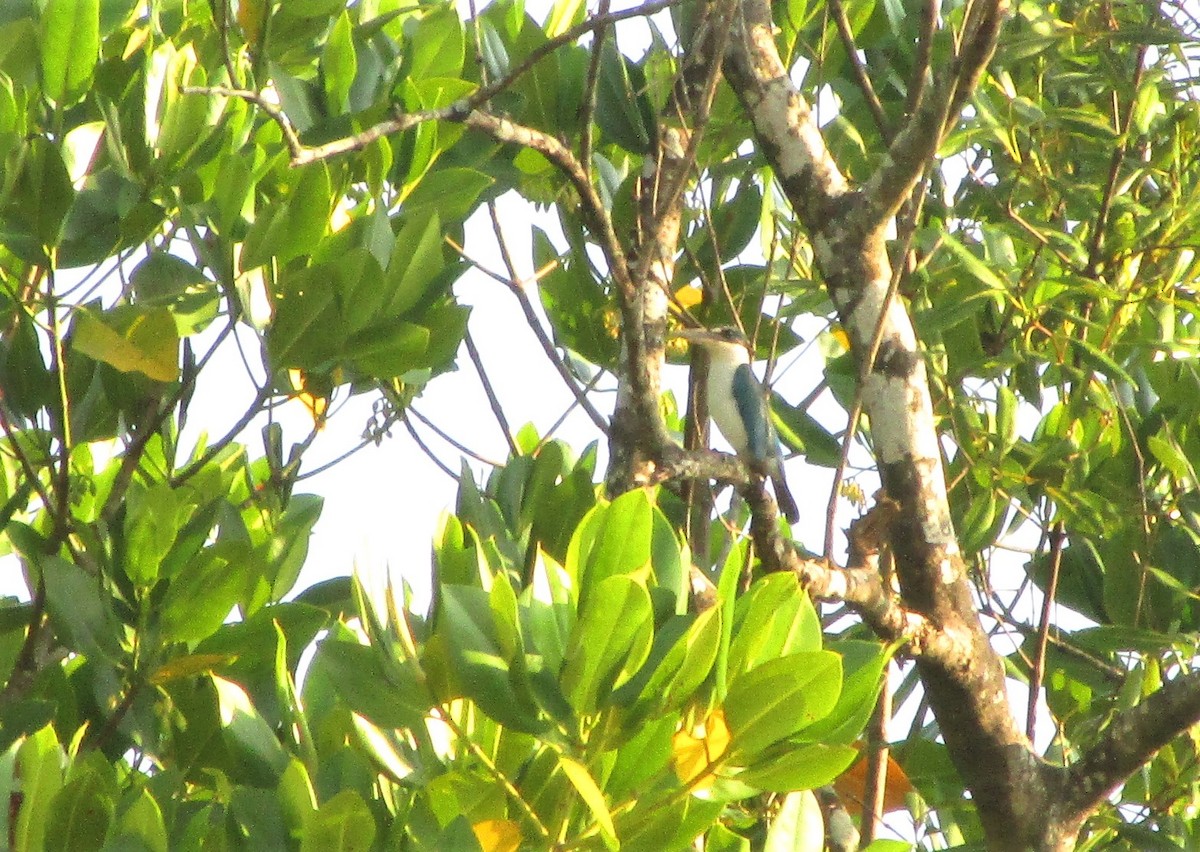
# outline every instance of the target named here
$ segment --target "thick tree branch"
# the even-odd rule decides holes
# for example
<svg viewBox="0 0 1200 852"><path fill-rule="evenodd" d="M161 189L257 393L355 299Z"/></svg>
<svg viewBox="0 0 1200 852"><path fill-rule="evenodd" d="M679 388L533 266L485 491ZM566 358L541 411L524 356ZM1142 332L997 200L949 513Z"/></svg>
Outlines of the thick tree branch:
<svg viewBox="0 0 1200 852"><path fill-rule="evenodd" d="M852 194L825 147L805 101L794 88L778 56L770 28L770 10L766 0L743 0L741 25L731 42L724 66L790 202L813 238L815 257L864 373L862 394L887 499L898 507L888 530L904 607L878 592L862 595L861 588L833 588L839 597L858 605L865 621L884 637L915 635L920 641L917 665L950 754L971 791L988 836L1016 848L1036 844L1051 770L1036 756L1015 722L1008 699L1002 663L980 624L951 520L926 367L910 318L901 300L888 298L893 278L882 226L916 182L937 142L925 140L917 147L912 124L893 147L904 154L902 168L890 160L862 194ZM985 23L999 20L1000 2L980 3L962 53L981 68L995 42ZM979 72L965 61L931 98L942 115ZM759 545L761 558L787 565L790 555L764 535ZM825 594L833 577L809 570L808 582L814 594Z"/></svg>
<svg viewBox="0 0 1200 852"><path fill-rule="evenodd" d="M627 373L646 372L645 382L621 381L614 413L610 445L612 461L608 476L609 490L624 490L634 481L639 465L661 453L666 443L659 410L660 376L665 360L665 343L669 305L682 224L683 192L693 168L698 141L709 116L733 8L731 0L698 4L695 40L686 47L672 93L657 123L654 148L646 158L636 187L637 217L634 239L632 279L637 293L622 305L622 347Z"/></svg>
<svg viewBox="0 0 1200 852"><path fill-rule="evenodd" d="M1058 814L1079 823L1123 781L1143 765L1161 748L1190 727L1200 722L1200 669L1178 676L1136 706L1118 714L1084 756L1068 768L1063 780Z"/></svg>
<svg viewBox="0 0 1200 852"><path fill-rule="evenodd" d="M850 191L847 181L838 168L826 146L807 102L791 83L787 69L780 58L775 44L769 3L759 0L746 0L741 6L739 19L735 21L724 65L725 75L751 118L761 146L806 228L814 232L823 220L838 207Z"/></svg>

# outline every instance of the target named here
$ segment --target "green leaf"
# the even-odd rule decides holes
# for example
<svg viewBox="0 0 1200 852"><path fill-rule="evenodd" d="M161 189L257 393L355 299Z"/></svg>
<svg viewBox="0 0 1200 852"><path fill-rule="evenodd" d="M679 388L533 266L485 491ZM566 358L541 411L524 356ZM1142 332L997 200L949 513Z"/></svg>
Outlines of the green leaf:
<svg viewBox="0 0 1200 852"><path fill-rule="evenodd" d="M326 93L329 100L331 111L338 113L346 112L350 108L349 97L357 70L357 59L354 41L352 37L353 29L349 15L343 9L331 29L324 47L321 65Z"/></svg>
<svg viewBox="0 0 1200 852"><path fill-rule="evenodd" d="M443 700L458 694L469 697L497 722L520 731L535 733L545 728L547 723L540 717L538 709L524 689L518 690L510 670L511 661L505 652L505 644L498 637L498 620L492 609L490 595L480 588L442 584L440 588L434 635L425 648L421 661L433 684L444 683L444 687L434 686L434 692ZM443 695L441 688L450 689L451 695ZM505 578L495 582L508 582Z"/></svg>
<svg viewBox="0 0 1200 852"><path fill-rule="evenodd" d="M446 265L442 252L442 233L440 219L435 209L423 215L406 216L404 225L396 236L384 280L384 290L388 295L384 314L389 317L400 317L412 310L426 297L432 283L436 281Z"/></svg>
<svg viewBox="0 0 1200 852"><path fill-rule="evenodd" d="M261 266L273 257L281 264L301 256L311 254L326 232L330 217L332 188L328 169L323 162L300 167L296 183L290 194L261 213L247 233L241 257L241 269L245 271Z"/></svg>
<svg viewBox="0 0 1200 852"><path fill-rule="evenodd" d="M521 614L523 632L532 648L541 654L548 669L558 672L561 668L577 617L574 589L564 569L539 549L533 566L532 579L523 596Z"/></svg>
<svg viewBox="0 0 1200 852"><path fill-rule="evenodd" d="M1146 440L1149 448L1154 456L1170 473L1173 478L1182 483L1196 483L1196 474L1191 463L1185 455L1167 433L1166 437L1161 433L1149 436Z"/></svg>
<svg viewBox="0 0 1200 852"><path fill-rule="evenodd" d="M327 283L334 274L329 266L323 264L288 272L282 278L279 291L275 297L275 315L267 336L267 347L274 369L293 368L315 370L330 366L341 352L348 337L347 325L335 307L333 290Z"/></svg>
<svg viewBox="0 0 1200 852"><path fill-rule="evenodd" d="M223 739L237 762L240 775L256 786L274 787L288 764L288 756L271 727L257 711L244 689L237 684L212 674L211 680L216 689Z"/></svg>
<svg viewBox="0 0 1200 852"><path fill-rule="evenodd" d="M37 254L26 258L30 262L43 264L47 260L41 252L40 246L54 247L59 243L62 226L75 195L68 171L58 148L44 138L34 137L25 150L24 167L20 172L12 198L20 200L8 212L14 222L25 226L26 233L6 235L6 246L17 252L18 246L13 243L30 236L38 245Z"/></svg>
<svg viewBox="0 0 1200 852"><path fill-rule="evenodd" d="M480 194L495 182L492 177L471 168L454 167L440 169L425 175L409 192L402 205L402 211L406 216L421 217L428 216L436 212L446 222L458 222L466 219L475 206Z"/></svg>
<svg viewBox="0 0 1200 852"><path fill-rule="evenodd" d="M1125 382L1132 386L1136 386L1137 382L1128 372L1109 355L1084 339L1073 336L1068 339L1081 360L1094 370L1112 380Z"/></svg>
<svg viewBox="0 0 1200 852"><path fill-rule="evenodd" d="M756 581L747 593L738 599L734 616L733 638L729 650L729 675L735 677L765 662L800 651L818 651L821 647L821 631L819 618L807 594L802 591L794 574L778 573Z"/></svg>
<svg viewBox="0 0 1200 852"><path fill-rule="evenodd" d="M162 603L161 628L165 639L191 644L203 640L217 631L227 619L249 583L253 561L246 559L247 547L235 542L224 542L203 550L171 579Z"/></svg>
<svg viewBox="0 0 1200 852"><path fill-rule="evenodd" d="M759 227L762 210L762 193L754 183L743 183L732 199L715 207L712 212L712 229L701 229L695 250L695 267L706 273L714 274L716 269L732 260L747 247ZM715 237L715 248L711 237Z"/></svg>
<svg viewBox="0 0 1200 852"><path fill-rule="evenodd" d="M960 545L965 552L976 552L991 544L991 534L997 511L1004 507L999 504L994 489L988 488L981 493L973 495L966 512L958 525Z"/></svg>
<svg viewBox="0 0 1200 852"><path fill-rule="evenodd" d="M277 796L290 832L301 833L305 822L317 809L316 794L307 770L302 762L297 757L292 757L287 768L281 776L277 790Z"/></svg>
<svg viewBox="0 0 1200 852"><path fill-rule="evenodd" d="M832 649L841 655L844 674L842 689L835 706L829 715L806 728L803 735L806 740L817 741L827 745L842 744L849 745L857 740L874 710L879 693L884 681L884 673L894 650L874 642L858 640L839 640Z"/></svg>
<svg viewBox="0 0 1200 852"><path fill-rule="evenodd" d="M725 704L726 718L732 735L731 758L749 758L772 744L792 735L829 714L836 704L842 685L841 657L829 651L796 653L770 660L733 678Z"/></svg>
<svg viewBox="0 0 1200 852"><path fill-rule="evenodd" d="M291 496L286 509L281 517L277 519L277 526L267 544L263 559L268 578L271 583L271 601L280 600L293 588L306 559L313 529L320 517L324 504L324 498L311 494L296 494Z"/></svg>
<svg viewBox="0 0 1200 852"><path fill-rule="evenodd" d="M705 838L704 845L705 852L751 852L750 839L735 833L720 823L716 823L708 832Z"/></svg>
<svg viewBox="0 0 1200 852"><path fill-rule="evenodd" d="M162 382L174 381L178 376L179 339L174 319L165 308L142 309L132 306L119 306L101 314L82 307L77 310L71 333L71 342L74 349L96 360L109 364L121 372L139 372L151 379Z"/></svg>
<svg viewBox="0 0 1200 852"><path fill-rule="evenodd" d="M279 6L280 14L302 18L326 18L335 15L346 6L343 0L291 0Z"/></svg>
<svg viewBox="0 0 1200 852"><path fill-rule="evenodd" d="M606 136L626 150L636 154L644 154L650 151L651 133L644 118L640 103L641 93L635 90L628 60L618 51L612 39L604 41L601 54L600 69L596 97L596 121Z"/></svg>
<svg viewBox="0 0 1200 852"><path fill-rule="evenodd" d="M124 810L119 819L114 833L116 840L131 844L136 843L139 848L156 852L167 852L168 840L162 812L157 801L143 788L135 796L134 802ZM63 845L62 849L83 849L83 846Z"/></svg>
<svg viewBox="0 0 1200 852"><path fill-rule="evenodd" d="M15 827L15 849L41 852L48 827L54 822L57 815L53 806L58 793L63 787L62 764L65 756L51 725L47 726L29 737L18 747L16 761L17 771L22 781L21 793L22 799Z"/></svg>
<svg viewBox="0 0 1200 852"><path fill-rule="evenodd" d="M88 91L99 54L99 0L49 0L41 16L40 43L41 48L43 93L60 109L73 103Z"/></svg>
<svg viewBox="0 0 1200 852"><path fill-rule="evenodd" d="M110 606L111 598L101 592L98 579L90 576L77 566L57 557L45 557L40 565L45 580L48 610L58 636L65 641L71 649L79 651L90 657L117 659L121 655L120 638L121 628Z"/></svg>
<svg viewBox="0 0 1200 852"><path fill-rule="evenodd" d="M552 39L560 35L583 20L586 14L586 5L585 0L556 0L553 6L544 26L544 31L547 37Z"/></svg>
<svg viewBox="0 0 1200 852"><path fill-rule="evenodd" d="M301 852L367 852L373 847L376 831L376 824L369 808L358 792L354 790L342 790L324 804L306 820L300 846Z"/></svg>
<svg viewBox="0 0 1200 852"><path fill-rule="evenodd" d="M323 667L348 707L383 728L419 727L425 715L434 704L425 684L419 681L407 665L384 666L379 659L384 650L344 641L327 639L320 644L318 652Z"/></svg>
<svg viewBox="0 0 1200 852"><path fill-rule="evenodd" d="M47 825L45 839L47 849L78 850L99 850L103 846L115 812L115 794L100 773L88 768L79 772L55 795L51 811L55 817ZM150 847L156 852L161 849L165 851L165 834L162 847Z"/></svg>
<svg viewBox="0 0 1200 852"><path fill-rule="evenodd" d="M618 575L609 577L597 584L593 593L583 605L583 612L575 626L567 652L561 680L563 692L577 712L585 715L597 711L600 701L632 676L644 662L651 647L653 632L652 609L648 592L641 584L627 577Z"/></svg>
<svg viewBox="0 0 1200 852"><path fill-rule="evenodd" d="M790 406L777 392L770 397L772 420L783 443L791 449L803 452L808 463L825 467L837 467L841 461L841 444L831 433L806 411Z"/></svg>
<svg viewBox="0 0 1200 852"><path fill-rule="evenodd" d="M1018 401L1014 391L1002 384L997 390L996 416L998 448L1004 454L1013 447L1017 439L1017 417Z"/></svg>
<svg viewBox="0 0 1200 852"><path fill-rule="evenodd" d="M700 613L674 644L656 668L641 693L638 702L646 702L653 707L653 716L677 709L687 702L707 677L717 656L721 635L721 608L712 608Z"/></svg>
<svg viewBox="0 0 1200 852"><path fill-rule="evenodd" d="M409 56L409 76L415 80L440 77L456 78L461 74L465 55L465 36L461 19L454 7L447 5L433 10L422 17L412 36L411 52Z"/></svg>
<svg viewBox="0 0 1200 852"><path fill-rule="evenodd" d="M783 793L801 790L808 790L829 784L853 764L858 755L858 750L852 746L817 743L798 745L787 743L780 747L780 754L755 759L754 763L734 776L738 782L768 792Z"/></svg>
<svg viewBox="0 0 1200 852"><path fill-rule="evenodd" d="M212 285L200 269L183 258L160 251L154 251L136 265L130 276L130 283L138 301L157 306L171 303L194 287Z"/></svg>
<svg viewBox="0 0 1200 852"><path fill-rule="evenodd" d="M635 489L620 496L608 506L596 509L599 521L587 555L581 585L581 598L585 599L604 581L612 576L636 574L646 570L651 564L653 533L653 511L647 493L641 489Z"/></svg>
<svg viewBox="0 0 1200 852"><path fill-rule="evenodd" d="M128 577L140 588L148 588L154 584L165 557L171 549L180 530L194 507L183 502L183 494L165 483L156 483L149 486L135 485L130 488L126 499L125 526L126 555L125 570Z"/></svg>
<svg viewBox="0 0 1200 852"><path fill-rule="evenodd" d="M352 724L362 751L395 783L401 783L416 771L413 763L400 753L397 736L387 733L362 716L355 714L352 718Z"/></svg>
<svg viewBox="0 0 1200 852"><path fill-rule="evenodd" d="M194 44L188 43L179 48L171 41L164 41L151 55L146 78L146 141L156 152L156 165L163 175L179 174L178 170L188 162L188 158L218 125L224 109L225 99L183 93L184 86L202 87L208 85L208 77Z"/></svg>
<svg viewBox="0 0 1200 852"><path fill-rule="evenodd" d="M679 722L678 714L666 714L656 718L652 717L640 724L633 736L621 746L604 787L613 801L621 801L635 791L644 787L650 779L669 770L672 753L672 739Z"/></svg>
<svg viewBox="0 0 1200 852"><path fill-rule="evenodd" d="M944 234L943 243L961 264L966 267L967 272L987 289L996 292L1008 292L1014 287L998 273L995 268L981 259L957 238L950 234Z"/></svg>
<svg viewBox="0 0 1200 852"><path fill-rule="evenodd" d="M247 849L287 849L290 845L281 805L273 789L262 789L256 786L238 785L233 790L227 810L233 828Z"/></svg>
<svg viewBox="0 0 1200 852"><path fill-rule="evenodd" d="M821 852L825 847L825 835L824 820L820 805L812 791L793 792L784 797L782 804L767 832L763 852Z"/></svg>
<svg viewBox="0 0 1200 852"><path fill-rule="evenodd" d="M10 745L17 740L43 728L53 720L57 707L54 702L38 699L13 700L0 707L0 753L7 751ZM14 647L13 656L17 653Z"/></svg>

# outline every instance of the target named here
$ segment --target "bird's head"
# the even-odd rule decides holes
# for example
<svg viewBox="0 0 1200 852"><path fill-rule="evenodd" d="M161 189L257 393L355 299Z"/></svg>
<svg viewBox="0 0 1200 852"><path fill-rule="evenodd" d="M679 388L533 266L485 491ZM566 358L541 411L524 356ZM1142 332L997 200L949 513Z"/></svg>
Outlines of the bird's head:
<svg viewBox="0 0 1200 852"><path fill-rule="evenodd" d="M676 337L686 340L691 344L701 346L711 355L717 355L732 358L739 362L747 362L750 357L750 349L747 340L737 328L732 326L723 326L712 329L683 329L675 333Z"/></svg>

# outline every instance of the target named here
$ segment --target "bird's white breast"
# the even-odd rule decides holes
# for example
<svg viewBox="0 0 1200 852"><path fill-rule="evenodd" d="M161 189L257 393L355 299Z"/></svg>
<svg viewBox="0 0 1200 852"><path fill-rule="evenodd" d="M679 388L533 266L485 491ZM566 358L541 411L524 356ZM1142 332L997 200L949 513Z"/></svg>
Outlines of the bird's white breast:
<svg viewBox="0 0 1200 852"><path fill-rule="evenodd" d="M715 357L710 358L707 383L707 393L710 416L721 433L738 454L746 452L748 445L748 438L743 419L737 408L733 392L734 371L740 366L739 362L730 357L720 357L720 353L714 353Z"/></svg>

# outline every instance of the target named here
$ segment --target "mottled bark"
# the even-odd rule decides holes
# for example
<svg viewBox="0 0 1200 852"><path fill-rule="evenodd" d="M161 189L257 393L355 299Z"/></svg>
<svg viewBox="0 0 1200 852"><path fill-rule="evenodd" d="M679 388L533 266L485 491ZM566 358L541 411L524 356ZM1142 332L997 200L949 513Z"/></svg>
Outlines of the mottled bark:
<svg viewBox="0 0 1200 852"><path fill-rule="evenodd" d="M1200 687L1192 676L1181 678L1144 704L1116 719L1109 733L1069 770L1044 762L1018 728L1007 696L1003 666L980 623L951 520L925 361L907 310L895 295L884 230L890 217L904 204L935 153L947 125L961 109L993 53L1007 6L1002 0L973 3L954 61L924 88L909 123L898 132L883 162L860 190L851 188L827 150L807 104L792 84L775 48L768 2L743 0L724 69L754 126L760 146L815 247L817 263L863 371L862 404L868 418L890 515L888 544L895 559L900 594L887 590L870 567L838 568L798 557L756 510L755 541L767 567L794 570L814 595L847 600L882 638L906 638L949 752L972 795L991 846L998 849L1070 849L1084 819L1118 783L1200 716Z"/></svg>

